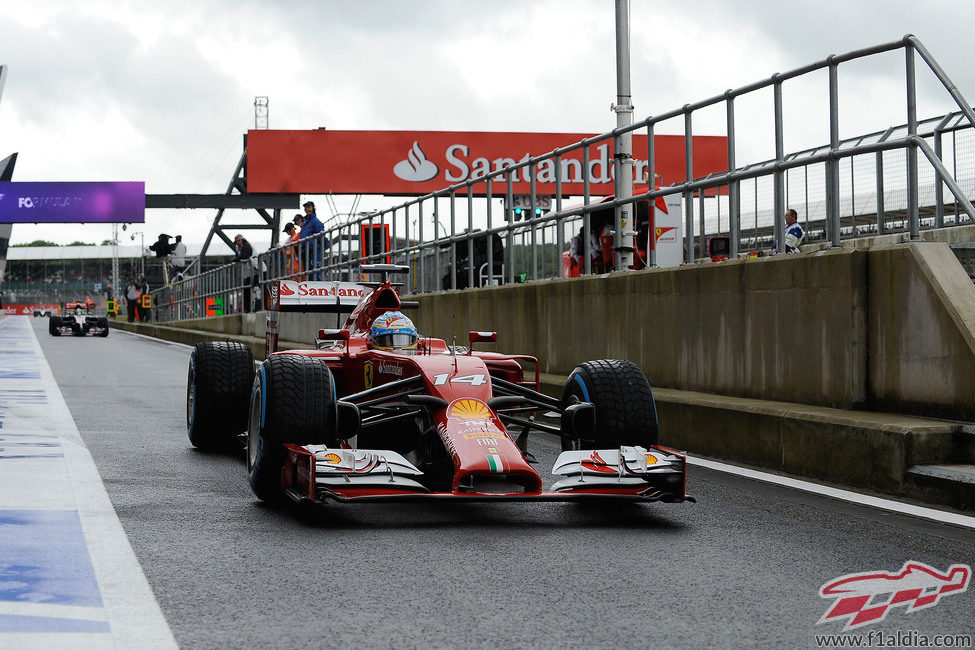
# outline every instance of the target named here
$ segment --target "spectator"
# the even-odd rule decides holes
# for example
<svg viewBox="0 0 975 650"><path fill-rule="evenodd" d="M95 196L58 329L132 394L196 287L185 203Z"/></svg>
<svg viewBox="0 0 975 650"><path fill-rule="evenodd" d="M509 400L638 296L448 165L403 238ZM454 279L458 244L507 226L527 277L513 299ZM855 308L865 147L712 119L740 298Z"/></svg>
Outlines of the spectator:
<svg viewBox="0 0 975 650"><path fill-rule="evenodd" d="M302 271L301 264L297 254L297 248L295 244L299 239L299 233L294 224L289 222L285 225L284 232L290 237L282 245L284 255L286 262L285 273L293 275L295 280L303 281L304 277L300 275Z"/></svg>
<svg viewBox="0 0 975 650"><path fill-rule="evenodd" d="M137 312L137 308L139 297L139 288L134 279L135 278L130 277L126 289L125 295L127 303L127 319L129 323L134 322Z"/></svg>
<svg viewBox="0 0 975 650"><path fill-rule="evenodd" d="M797 212L791 208L786 211L784 218L786 223L785 240L785 253L800 253L799 247L801 244L804 234L802 227L797 221ZM773 242L772 252L777 251L777 242Z"/></svg>
<svg viewBox="0 0 975 650"><path fill-rule="evenodd" d="M324 226L317 216L313 202L309 201L303 204L306 213L301 228L300 239L313 238L305 244L306 268L321 268L324 251L328 249L330 244L328 238L323 236L314 239L316 235L324 232ZM321 280L321 271L309 275L310 280Z"/></svg>
<svg viewBox="0 0 975 650"><path fill-rule="evenodd" d="M253 250L251 245L241 234L237 234L234 239L235 247L235 255L232 262L249 261L253 256Z"/></svg>
<svg viewBox="0 0 975 650"><path fill-rule="evenodd" d="M585 260L584 237L585 228L584 224L580 229L578 234L571 239L569 252L572 264L569 277L574 277L577 275L585 272ZM598 225L591 222L589 245L589 252L593 273L598 272L602 265L601 229L596 227Z"/></svg>
<svg viewBox="0 0 975 650"><path fill-rule="evenodd" d="M244 311L249 313L251 310L251 292L252 284L256 284L257 278L255 271L255 263L253 249L251 245L241 234L237 234L234 239L236 252L232 262L247 262L247 265L241 264L241 285L243 289L243 307Z"/></svg>
<svg viewBox="0 0 975 650"><path fill-rule="evenodd" d="M172 275L175 276L182 274L186 266L186 245L182 243L182 238L180 234L175 237L175 243L173 249L171 265Z"/></svg>
<svg viewBox="0 0 975 650"><path fill-rule="evenodd" d="M150 309L143 306L143 301L142 296L149 295L150 293L149 285L145 277L146 276L140 276L138 283L139 296L138 301L138 318L140 322L149 322L151 315Z"/></svg>

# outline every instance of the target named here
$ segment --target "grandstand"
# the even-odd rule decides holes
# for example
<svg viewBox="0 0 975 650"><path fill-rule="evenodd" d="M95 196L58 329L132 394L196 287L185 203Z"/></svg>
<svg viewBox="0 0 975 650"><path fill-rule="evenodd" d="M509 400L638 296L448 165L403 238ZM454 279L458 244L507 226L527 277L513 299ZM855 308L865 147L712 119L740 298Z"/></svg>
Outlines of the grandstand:
<svg viewBox="0 0 975 650"><path fill-rule="evenodd" d="M121 297L121 291L116 292L111 285L113 246L37 246L8 248L5 274L0 285L3 304L60 304L66 300L91 297L101 303L109 296ZM129 278L138 278L144 274L151 288L157 288L164 283L162 260L138 246L123 246L118 246L120 281L123 290ZM229 252L217 255L207 255L204 261L204 270L226 263L232 257ZM203 246L199 245L187 245L187 262L196 260Z"/></svg>

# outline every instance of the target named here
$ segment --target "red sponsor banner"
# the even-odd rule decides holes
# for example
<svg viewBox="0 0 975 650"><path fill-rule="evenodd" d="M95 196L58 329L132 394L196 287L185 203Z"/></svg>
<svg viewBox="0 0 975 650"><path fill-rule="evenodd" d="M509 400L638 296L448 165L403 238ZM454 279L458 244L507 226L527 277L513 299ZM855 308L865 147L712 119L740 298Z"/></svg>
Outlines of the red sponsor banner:
<svg viewBox="0 0 975 650"><path fill-rule="evenodd" d="M3 307L2 312L5 315L33 315L34 311L41 311L46 310L53 314L60 314L60 306L56 304L10 304Z"/></svg>
<svg viewBox="0 0 975 650"><path fill-rule="evenodd" d="M594 134L544 133L408 131L254 130L247 132L247 183L249 192L339 194L423 195L456 184L577 142ZM536 164L537 194L554 194L557 175L561 175L563 195L583 195L583 173L582 148L563 155L557 166L553 159ZM655 169L661 186L685 181L684 136L656 135L655 140ZM694 177L727 170L727 138L718 136L693 136ZM614 195L612 139L589 145L591 193L598 196ZM634 178L640 184L646 169L647 135L633 134ZM530 194L530 180L527 168L516 171L512 188L513 194ZM492 194L499 197L506 193L506 183L501 179L493 181ZM473 189L477 195L486 193L483 182Z"/></svg>

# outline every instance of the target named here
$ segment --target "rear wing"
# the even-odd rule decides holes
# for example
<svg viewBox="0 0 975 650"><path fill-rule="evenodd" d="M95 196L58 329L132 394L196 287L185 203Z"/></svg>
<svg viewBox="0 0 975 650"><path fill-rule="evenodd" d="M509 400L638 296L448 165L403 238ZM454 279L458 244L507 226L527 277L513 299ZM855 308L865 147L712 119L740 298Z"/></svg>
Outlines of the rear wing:
<svg viewBox="0 0 975 650"><path fill-rule="evenodd" d="M280 312L331 313L348 313L353 311L360 301L371 289L359 283L331 281L312 281L278 280L267 284L265 290L265 302L267 317L267 325L265 339L265 346L266 357L277 351L278 341L278 321Z"/></svg>

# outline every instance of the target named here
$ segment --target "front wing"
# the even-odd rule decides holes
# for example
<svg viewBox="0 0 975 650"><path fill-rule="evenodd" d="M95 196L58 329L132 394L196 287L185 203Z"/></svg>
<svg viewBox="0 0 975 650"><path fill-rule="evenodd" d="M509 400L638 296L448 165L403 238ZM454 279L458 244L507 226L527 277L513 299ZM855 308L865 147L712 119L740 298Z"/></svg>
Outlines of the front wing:
<svg viewBox="0 0 975 650"><path fill-rule="evenodd" d="M556 461L552 474L562 477L547 491L494 491L467 489L445 492L431 492L419 480L424 474L400 454L389 450L336 449L318 445L287 445L285 461L282 471L282 490L297 502L354 501L372 502L450 500L473 501L566 501L617 500L671 503L696 500L685 493L686 458L683 454L661 447L621 447L617 449L562 452Z"/></svg>

